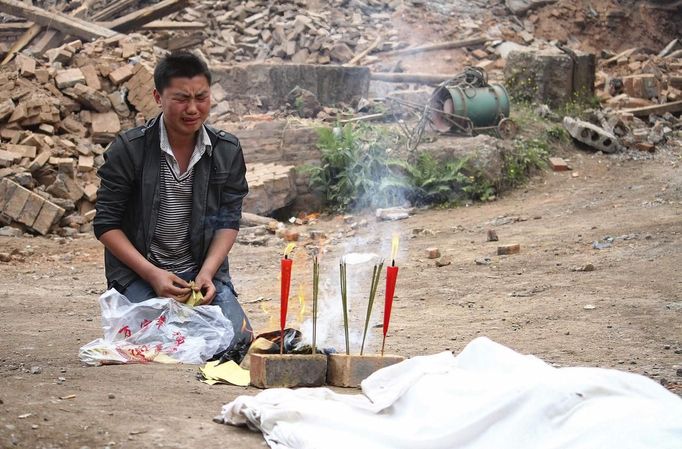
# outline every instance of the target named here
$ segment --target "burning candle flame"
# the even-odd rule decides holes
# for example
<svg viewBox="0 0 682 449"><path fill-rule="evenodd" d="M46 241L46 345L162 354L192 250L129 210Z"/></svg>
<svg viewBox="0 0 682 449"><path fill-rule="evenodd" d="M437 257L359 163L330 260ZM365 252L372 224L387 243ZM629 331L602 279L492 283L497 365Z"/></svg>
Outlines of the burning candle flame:
<svg viewBox="0 0 682 449"><path fill-rule="evenodd" d="M393 265L395 262L395 260L397 256L399 245L399 241L400 237L398 233L394 233L392 240L391 258Z"/></svg>
<svg viewBox="0 0 682 449"><path fill-rule="evenodd" d="M283 254L285 258L287 258L296 246L296 244L292 242L286 246L286 247Z"/></svg>

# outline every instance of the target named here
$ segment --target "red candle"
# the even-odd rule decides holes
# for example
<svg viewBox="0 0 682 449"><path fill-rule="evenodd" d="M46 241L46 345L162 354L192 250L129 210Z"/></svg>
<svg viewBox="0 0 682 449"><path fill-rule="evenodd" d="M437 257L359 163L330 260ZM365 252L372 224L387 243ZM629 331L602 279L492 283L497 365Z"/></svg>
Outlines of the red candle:
<svg viewBox="0 0 682 449"><path fill-rule="evenodd" d="M385 340L388 331L390 319L392 305L398 273L398 267L394 265L387 267L386 279L385 302L383 326L383 331L382 354L383 356Z"/></svg>
<svg viewBox="0 0 682 449"><path fill-rule="evenodd" d="M280 353L283 353L284 343L284 330L286 323L290 285L292 266L293 260L289 258L285 255L281 262L281 300L280 323L281 332Z"/></svg>

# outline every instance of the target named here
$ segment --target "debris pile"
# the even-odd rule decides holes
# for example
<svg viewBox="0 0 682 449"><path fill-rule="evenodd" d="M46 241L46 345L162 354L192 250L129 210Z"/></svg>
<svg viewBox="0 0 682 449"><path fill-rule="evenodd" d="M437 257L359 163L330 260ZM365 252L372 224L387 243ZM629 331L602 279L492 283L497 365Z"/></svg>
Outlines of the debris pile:
<svg viewBox="0 0 682 449"><path fill-rule="evenodd" d="M238 0L220 1L202 0L169 17L176 21L197 21L208 19L211 25L204 30L185 34L184 38L177 39L177 32L158 32L156 41L159 46L170 49L185 48L202 44L203 51L212 58L221 61L241 62L255 60L286 61L321 64L336 63L350 63L362 50L390 50L398 47L398 31L384 26L401 1L363 0L335 0L325 3L324 7L309 8L309 2L302 0L286 0L275 2L252 0L245 2Z"/></svg>
<svg viewBox="0 0 682 449"><path fill-rule="evenodd" d="M622 146L649 152L655 151L656 147L666 142L669 135L675 131L682 129L682 120L679 115L682 110L682 43L676 38L658 54L649 54L643 49L633 48L601 60L596 78L596 91L604 109L593 113L593 122L602 128L590 134L591 143L573 135L575 126L572 122L566 127L575 138L589 144L597 142L594 147L605 152L603 135L610 142L613 137L619 138Z"/></svg>

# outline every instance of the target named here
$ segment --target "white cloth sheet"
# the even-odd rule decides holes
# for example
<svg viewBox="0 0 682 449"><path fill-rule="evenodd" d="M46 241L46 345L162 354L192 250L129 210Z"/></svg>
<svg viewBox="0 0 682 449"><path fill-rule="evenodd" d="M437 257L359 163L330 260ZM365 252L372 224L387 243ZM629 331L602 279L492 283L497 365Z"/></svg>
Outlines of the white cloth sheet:
<svg viewBox="0 0 682 449"><path fill-rule="evenodd" d="M326 388L288 389L266 390L254 396L241 396L223 407L221 417L226 424L245 425L262 432L269 446L274 449L565 449L682 449L682 399L646 377L610 369L573 367L554 368L535 357L523 355L483 337L474 340L456 357L449 352L413 358L376 372L362 383L362 394L338 394Z"/></svg>

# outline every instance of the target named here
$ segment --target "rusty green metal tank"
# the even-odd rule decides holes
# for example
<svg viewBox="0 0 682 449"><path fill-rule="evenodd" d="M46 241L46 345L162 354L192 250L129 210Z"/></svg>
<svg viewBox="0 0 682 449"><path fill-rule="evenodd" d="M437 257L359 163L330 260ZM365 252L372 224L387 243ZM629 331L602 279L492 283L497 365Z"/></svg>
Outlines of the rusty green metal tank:
<svg viewBox="0 0 682 449"><path fill-rule="evenodd" d="M471 127L480 128L497 126L501 120L508 117L510 112L510 103L508 94L505 88L499 84L490 84L484 87L476 87L464 85L452 86L442 86L436 89L432 97L430 119L432 125L436 130L444 132L453 131L471 132Z"/></svg>

